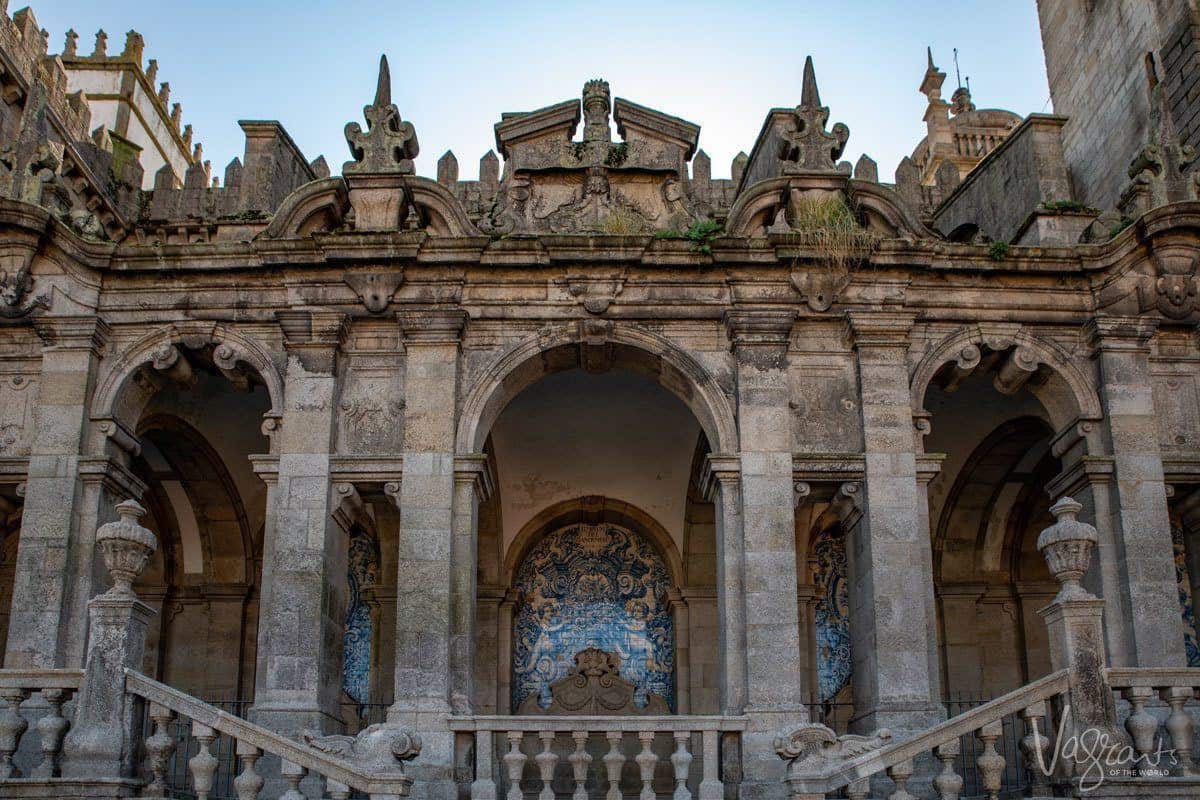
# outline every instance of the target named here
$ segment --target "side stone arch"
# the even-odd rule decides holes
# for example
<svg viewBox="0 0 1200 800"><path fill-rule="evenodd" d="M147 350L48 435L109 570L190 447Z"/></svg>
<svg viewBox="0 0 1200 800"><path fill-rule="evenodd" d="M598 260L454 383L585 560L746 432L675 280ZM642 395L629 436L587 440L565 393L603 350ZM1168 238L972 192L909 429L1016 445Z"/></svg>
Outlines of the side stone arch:
<svg viewBox="0 0 1200 800"><path fill-rule="evenodd" d="M956 362L958 369L968 373L980 364L984 347L994 351L1016 350L1011 356L1021 370L1032 373L1044 365L1051 372L1051 379L1039 386L1031 386L1030 390L1045 408L1055 429L1060 432L1077 421L1099 420L1102 416L1102 408L1094 383L1074 362L1071 356L1057 344L1037 336L1023 327L1010 330L992 331L980 325L964 327L944 338L919 361L910 378L911 405L918 428L929 418L924 404L927 391L935 376L949 363Z"/></svg>
<svg viewBox="0 0 1200 800"><path fill-rule="evenodd" d="M658 383L679 397L695 416L716 453L735 453L739 451L735 412L730 399L715 378L692 356L665 337L636 326L603 322L584 321L577 323L549 327L507 349L478 375L465 396L456 437L456 453L463 454L480 452L493 423L507 404L521 391L546 375L578 367L589 368L589 350L594 350L612 366L626 367ZM573 347L576 354L563 353L567 357L556 357L557 353Z"/></svg>
<svg viewBox="0 0 1200 800"><path fill-rule="evenodd" d="M269 395L271 406L264 416L264 432L269 434L275 429L282 414L284 392L282 376L267 350L252 338L218 323L171 324L146 334L113 360L100 376L93 396L91 418L102 436L94 449L103 450L103 438L114 438L124 449L130 449L140 413L157 388L140 374L146 364L168 369L181 357L179 349L198 350L212 345L214 365L228 376L235 376L240 364L252 369L264 383Z"/></svg>

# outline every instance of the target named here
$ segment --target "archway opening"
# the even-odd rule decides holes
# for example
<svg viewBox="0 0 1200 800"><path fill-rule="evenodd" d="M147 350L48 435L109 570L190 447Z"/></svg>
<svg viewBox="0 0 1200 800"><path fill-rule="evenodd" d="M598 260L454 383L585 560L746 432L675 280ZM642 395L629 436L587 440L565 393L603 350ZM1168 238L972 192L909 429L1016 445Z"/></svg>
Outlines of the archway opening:
<svg viewBox="0 0 1200 800"><path fill-rule="evenodd" d="M938 609L942 687L951 713L959 713L980 702L1004 694L1051 671L1045 624L1036 613L1055 595L1056 585L1035 545L1038 533L1053 521L1048 512L1052 499L1045 489L1062 470L1062 462L1049 450L1054 431L1052 410L1043 405L1047 375L1021 375L1023 382L1013 386L1004 353L996 353L965 377L951 364L940 373L925 397L932 425L925 449L946 454L939 474L930 485L929 504L935 592Z"/></svg>
<svg viewBox="0 0 1200 800"><path fill-rule="evenodd" d="M165 371L146 366L136 382L137 404L119 403L123 409L136 409L136 418L127 419L140 445L131 459L131 471L148 487L140 500L149 512L143 523L158 536L159 548L137 584L138 594L159 611L148 635L144 669L148 674L236 713L243 713L253 698L267 488L252 470L248 455L266 452L270 445L261 430L263 416L272 406L263 383L218 367L208 349L180 352L175 362Z"/></svg>
<svg viewBox="0 0 1200 800"><path fill-rule="evenodd" d="M622 677L638 685L638 703L653 693L679 713L715 712L717 653L703 655L713 663L697 672L686 645L694 631L710 637L716 631L715 544L711 510L694 489L709 446L701 424L681 395L690 391L685 384L665 386L660 362L654 381L644 368L653 357L642 353L633 364L627 358L634 348L606 348L604 359L591 360L574 347L572 355L562 347L530 369L540 373L509 398L487 429L486 449L492 457L496 488L479 513L475 708L510 714L531 696L545 702L550 686L572 666L576 653L592 645L616 654Z"/></svg>

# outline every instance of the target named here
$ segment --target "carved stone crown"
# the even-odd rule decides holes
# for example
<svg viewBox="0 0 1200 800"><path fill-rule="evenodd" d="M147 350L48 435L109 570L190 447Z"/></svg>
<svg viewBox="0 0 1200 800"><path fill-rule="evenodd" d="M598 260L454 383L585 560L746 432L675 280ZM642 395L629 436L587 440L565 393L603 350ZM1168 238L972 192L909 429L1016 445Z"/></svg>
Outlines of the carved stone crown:
<svg viewBox="0 0 1200 800"><path fill-rule="evenodd" d="M549 687L552 701L549 707L543 708L538 701L538 695L532 694L522 702L517 713L524 715L664 715L670 713L666 700L657 694L647 693L647 704L640 708L635 701L637 686L619 676L619 658L614 654L592 646L577 653L574 659L575 665L566 676Z"/></svg>

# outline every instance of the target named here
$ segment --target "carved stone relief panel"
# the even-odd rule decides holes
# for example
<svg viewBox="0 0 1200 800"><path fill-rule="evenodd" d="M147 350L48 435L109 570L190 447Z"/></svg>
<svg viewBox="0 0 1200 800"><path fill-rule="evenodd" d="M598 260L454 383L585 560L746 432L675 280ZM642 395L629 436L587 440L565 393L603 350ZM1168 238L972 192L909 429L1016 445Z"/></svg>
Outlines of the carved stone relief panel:
<svg viewBox="0 0 1200 800"><path fill-rule="evenodd" d="M797 451L812 452L847 452L859 449L861 442L861 418L857 385L853 364L848 359L839 356L818 358L810 356L798 363L794 361L790 373L794 447Z"/></svg>
<svg viewBox="0 0 1200 800"><path fill-rule="evenodd" d="M1152 382L1160 446L1167 450L1192 449L1200 444L1200 394L1194 377L1186 374L1162 373L1153 375Z"/></svg>
<svg viewBox="0 0 1200 800"><path fill-rule="evenodd" d="M34 435L34 414L38 393L36 380L20 375L7 375L0 378L0 457L18 457L28 455Z"/></svg>
<svg viewBox="0 0 1200 800"><path fill-rule="evenodd" d="M343 376L338 411L338 452L344 454L383 454L400 452L403 444L403 427L404 391L401 354L390 351L360 352L351 355L350 363Z"/></svg>

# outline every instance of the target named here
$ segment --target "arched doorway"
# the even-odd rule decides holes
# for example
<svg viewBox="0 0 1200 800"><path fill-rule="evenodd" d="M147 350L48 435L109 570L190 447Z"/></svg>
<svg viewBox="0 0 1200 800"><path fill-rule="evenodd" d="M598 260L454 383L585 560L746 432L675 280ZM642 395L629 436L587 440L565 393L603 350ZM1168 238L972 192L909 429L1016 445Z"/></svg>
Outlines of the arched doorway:
<svg viewBox="0 0 1200 800"><path fill-rule="evenodd" d="M494 475L494 489L478 509L473 708L484 713L512 713L514 693L515 621L523 606L523 593L514 579L528 551L545 537L568 525L609 523L649 538L670 573L669 598L656 601L672 619L674 680L672 707L679 713L718 713L721 697L745 697L742 689L726 692L725 675L745 679L723 661L745 656L735 648L688 648L689 640L722 641L721 621L741 619L739 609L723 617L719 606L729 600L720 583L722 518L714 510L713 497L726 490L701 480L711 452L737 451L737 432L727 394L693 358L665 339L633 326L597 324L594 338L588 325L554 326L508 352L479 374L464 402L456 439L460 453L485 452Z"/></svg>
<svg viewBox="0 0 1200 800"><path fill-rule="evenodd" d="M673 711L676 707L675 668L675 634L669 596L672 584L665 562L643 535L611 523L575 523L549 533L529 549L515 575L514 584L521 598L514 616L512 658L512 708L514 712L531 695L539 696L541 706L550 705L549 686L567 675L577 653L592 646L618 656L621 676L637 685L636 703L644 707L648 693L662 696Z"/></svg>

